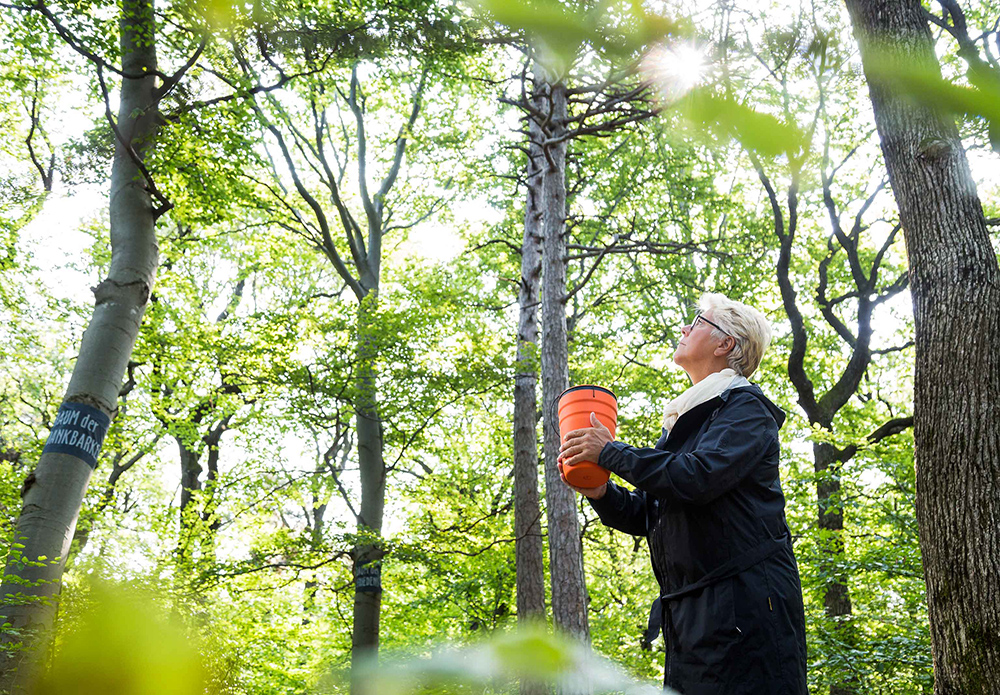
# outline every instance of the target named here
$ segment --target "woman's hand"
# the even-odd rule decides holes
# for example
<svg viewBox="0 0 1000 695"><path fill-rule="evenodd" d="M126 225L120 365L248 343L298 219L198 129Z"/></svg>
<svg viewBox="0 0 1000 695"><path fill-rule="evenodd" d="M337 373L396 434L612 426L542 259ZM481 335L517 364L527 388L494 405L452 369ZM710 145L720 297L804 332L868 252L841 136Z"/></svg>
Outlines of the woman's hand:
<svg viewBox="0 0 1000 695"><path fill-rule="evenodd" d="M562 463L557 464L562 481L573 490L589 498L597 500L602 498L607 493L607 482L596 488L582 488L572 485L566 480Z"/></svg>
<svg viewBox="0 0 1000 695"><path fill-rule="evenodd" d="M610 431L598 419L595 414L591 413L590 418L592 427L572 431L568 433L560 449L557 465L563 482L577 492L591 499L601 499L607 492L607 482L596 488L580 488L569 483L566 479L564 471L564 465L572 465L582 462L587 461L596 463L605 444L613 440Z"/></svg>
<svg viewBox="0 0 1000 695"><path fill-rule="evenodd" d="M601 452L604 446L614 440L609 430L600 422L593 412L590 416L592 427L575 430L569 432L560 448L560 452L557 460L563 464L573 465L586 461L597 463Z"/></svg>

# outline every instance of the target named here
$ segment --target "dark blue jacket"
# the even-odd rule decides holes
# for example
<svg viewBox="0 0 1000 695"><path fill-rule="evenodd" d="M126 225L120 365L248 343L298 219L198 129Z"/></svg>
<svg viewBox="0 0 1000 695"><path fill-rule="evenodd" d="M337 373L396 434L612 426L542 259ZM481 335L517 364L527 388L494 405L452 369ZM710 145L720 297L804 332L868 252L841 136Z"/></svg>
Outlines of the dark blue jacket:
<svg viewBox="0 0 1000 695"><path fill-rule="evenodd" d="M605 445L598 463L636 487L632 492L610 482L605 497L590 503L607 526L648 539L654 572L659 583L661 617L666 647L665 685L687 695L806 695L805 632L801 587L784 512L784 498L779 479L779 429L786 416L756 386L742 380L742 385L684 413L667 436L666 430L654 448L636 448L617 441Z"/></svg>

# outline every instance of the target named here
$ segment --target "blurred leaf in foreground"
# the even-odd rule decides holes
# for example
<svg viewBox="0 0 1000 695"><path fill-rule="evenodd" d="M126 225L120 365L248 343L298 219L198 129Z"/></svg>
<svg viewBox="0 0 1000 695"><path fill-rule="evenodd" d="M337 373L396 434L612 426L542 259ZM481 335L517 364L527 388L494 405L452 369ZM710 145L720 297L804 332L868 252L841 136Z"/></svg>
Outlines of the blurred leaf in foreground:
<svg viewBox="0 0 1000 695"><path fill-rule="evenodd" d="M804 134L796 125L787 123L770 114L760 112L731 98L717 96L711 93L710 88L702 88L694 91L677 105L695 128L701 129L721 138L733 137L745 148L766 156L786 155L790 158L799 155L805 142Z"/></svg>
<svg viewBox="0 0 1000 695"><path fill-rule="evenodd" d="M517 692L517 679L555 685L562 692L621 693L639 695L653 695L663 692L660 688L637 683L611 663L588 648L565 637L551 634L541 626L499 636L487 642L468 647L442 650L425 659L394 660L383 658L380 664L368 663L361 680L365 688L365 695L406 695L414 693L438 693L481 692L485 686L492 692Z"/></svg>
<svg viewBox="0 0 1000 695"><path fill-rule="evenodd" d="M923 66L907 57L906 52L882 51L877 58L870 61L869 78L879 81L902 93L919 104L926 107L983 119L989 124L991 133L1000 129L1000 86L984 81L977 87L957 85L941 77L937 65Z"/></svg>
<svg viewBox="0 0 1000 695"><path fill-rule="evenodd" d="M528 33L540 51L561 75L573 61L585 44L623 56L638 56L643 54L641 71L643 78L660 98L661 108L681 107L692 127L720 138L734 137L745 147L766 156L797 155L805 141L796 125L784 123L772 115L761 113L732 99L715 96L710 86L695 90L696 83L709 71L703 57L689 40L691 33L689 22L670 19L648 12L639 1L594 2L588 10L572 10L556 0L477 0L478 6L499 22Z"/></svg>
<svg viewBox="0 0 1000 695"><path fill-rule="evenodd" d="M557 72L563 72L579 54L583 45L588 44L602 52L628 57L643 50L651 43L669 36L688 36L693 32L688 24L646 11L642 3L634 0L602 1L591 3L587 9L572 9L557 0L472 0L476 5L498 22L528 34L538 51L557 67Z"/></svg>
<svg viewBox="0 0 1000 695"><path fill-rule="evenodd" d="M56 654L49 670L31 690L32 695L94 695L100 693L119 695L200 695L209 692L209 679L197 646L181 627L170 622L161 615L162 607L155 597L133 592L124 587L96 586L88 597L89 606L79 622L67 625L57 639Z"/></svg>

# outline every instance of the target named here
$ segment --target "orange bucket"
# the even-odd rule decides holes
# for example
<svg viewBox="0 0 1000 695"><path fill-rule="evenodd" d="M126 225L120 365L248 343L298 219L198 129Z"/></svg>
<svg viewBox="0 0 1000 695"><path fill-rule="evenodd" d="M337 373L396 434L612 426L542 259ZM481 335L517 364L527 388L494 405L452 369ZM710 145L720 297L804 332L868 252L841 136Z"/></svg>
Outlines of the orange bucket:
<svg viewBox="0 0 1000 695"><path fill-rule="evenodd" d="M616 432L617 418L617 399L613 392L601 387L590 385L582 385L567 389L558 398L558 411L561 441L564 442L567 434L574 430L592 427L589 414L594 413L599 421L606 426L614 437ZM573 465L563 465L564 476L569 483L577 487L586 488L595 488L607 482L610 473L595 462L584 461Z"/></svg>

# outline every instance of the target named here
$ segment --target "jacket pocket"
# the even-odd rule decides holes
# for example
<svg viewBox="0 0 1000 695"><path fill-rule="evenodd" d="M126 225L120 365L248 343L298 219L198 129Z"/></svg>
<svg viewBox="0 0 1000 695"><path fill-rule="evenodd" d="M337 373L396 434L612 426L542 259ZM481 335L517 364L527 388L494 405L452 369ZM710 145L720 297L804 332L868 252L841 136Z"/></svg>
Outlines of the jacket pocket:
<svg viewBox="0 0 1000 695"><path fill-rule="evenodd" d="M714 583L688 595L666 602L665 617L671 625L673 642L677 656L683 661L711 664L724 659L729 647L739 641L740 633L736 620L732 577Z"/></svg>

